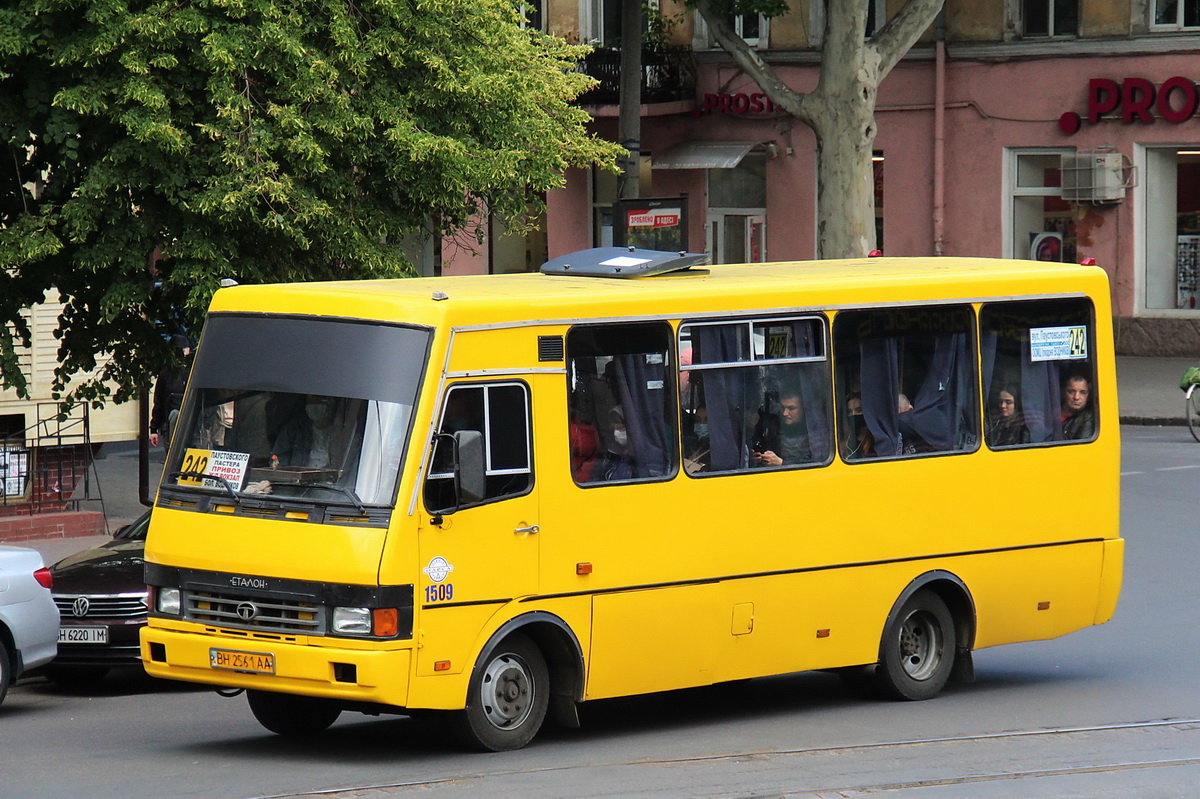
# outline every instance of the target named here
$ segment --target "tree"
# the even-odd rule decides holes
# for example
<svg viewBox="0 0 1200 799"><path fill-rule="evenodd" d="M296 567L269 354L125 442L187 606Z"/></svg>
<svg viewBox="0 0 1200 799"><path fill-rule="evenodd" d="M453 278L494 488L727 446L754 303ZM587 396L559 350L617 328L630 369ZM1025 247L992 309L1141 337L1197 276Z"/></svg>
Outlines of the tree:
<svg viewBox="0 0 1200 799"><path fill-rule="evenodd" d="M542 210L540 193L562 184L567 167L614 163L620 148L586 133L587 113L569 103L594 83L575 68L585 51L522 25L512 0L17 0L0 9L0 135L8 149L0 183L0 266L9 274L0 291L0 385L26 389L16 358L29 336L19 314L55 286L64 300L56 387L96 366L98 354L112 358L75 396L100 402L108 393L103 381L115 381L117 400L128 398L174 356L166 338L183 327L195 332L214 289L224 276L246 283L412 275L403 242L468 232L485 211L502 215L513 229Z"/></svg>
<svg viewBox="0 0 1200 799"><path fill-rule="evenodd" d="M871 160L876 129L874 114L879 84L936 19L944 0L907 0L899 11L869 39L865 37L868 0L825 0L826 12L819 81L815 90L804 94L791 89L762 58L735 33L728 22L729 11L777 16L788 11L787 0L695 0L696 7L720 45L776 105L814 130L818 153L817 228L818 256L824 258L862 257L875 247L873 170Z"/></svg>

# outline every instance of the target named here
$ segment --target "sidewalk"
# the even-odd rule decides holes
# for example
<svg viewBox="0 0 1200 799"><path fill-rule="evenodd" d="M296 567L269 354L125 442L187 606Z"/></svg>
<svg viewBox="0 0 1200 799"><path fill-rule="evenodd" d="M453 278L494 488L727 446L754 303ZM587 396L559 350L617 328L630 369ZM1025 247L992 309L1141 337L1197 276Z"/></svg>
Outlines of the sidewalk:
<svg viewBox="0 0 1200 799"><path fill-rule="evenodd" d="M1200 364L1200 352L1196 358L1156 358L1121 356L1116 359L1121 423L1126 424L1144 424L1185 425L1184 393L1179 389L1179 381L1187 367Z"/></svg>
<svg viewBox="0 0 1200 799"><path fill-rule="evenodd" d="M1184 397L1177 384L1185 369L1200 362L1200 355L1196 358L1170 358L1117 357L1117 368L1120 416L1122 424L1165 425L1184 425ZM105 514L110 532L136 519L146 510L138 500L138 459L137 442L103 444L91 475L91 495L102 499L88 504L89 509L101 508ZM71 553L105 542L108 536L91 536L23 541L18 544L39 550L48 565ZM150 467L151 496L162 472L164 452L159 448L152 448Z"/></svg>

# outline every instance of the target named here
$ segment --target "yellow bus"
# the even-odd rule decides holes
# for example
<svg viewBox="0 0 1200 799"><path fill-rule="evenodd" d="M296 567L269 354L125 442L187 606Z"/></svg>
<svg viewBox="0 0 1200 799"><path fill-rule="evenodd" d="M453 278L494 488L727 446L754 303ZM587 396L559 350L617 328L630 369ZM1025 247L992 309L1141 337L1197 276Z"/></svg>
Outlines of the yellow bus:
<svg viewBox="0 0 1200 799"><path fill-rule="evenodd" d="M536 274L237 287L219 290L212 303L155 507L146 553L152 612L141 641L144 666L153 676L246 689L251 712L271 732L303 736L324 730L344 711L410 714L445 711L469 746L510 750L528 744L545 720L576 726L579 702L808 670L831 670L901 700L931 698L951 679L971 679L974 649L1064 635L1111 618L1120 589L1124 545L1118 530L1119 431L1107 278L1096 266L959 258L888 258L703 267L702 256L603 247L551 260Z"/></svg>

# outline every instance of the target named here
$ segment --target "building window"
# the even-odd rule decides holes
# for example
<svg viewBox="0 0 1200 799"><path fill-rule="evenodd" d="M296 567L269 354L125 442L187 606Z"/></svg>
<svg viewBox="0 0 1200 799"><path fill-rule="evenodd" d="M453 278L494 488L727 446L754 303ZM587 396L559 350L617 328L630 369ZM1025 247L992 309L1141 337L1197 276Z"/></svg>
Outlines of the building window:
<svg viewBox="0 0 1200 799"><path fill-rule="evenodd" d="M545 30L544 25L545 16L543 6L543 0L524 0L520 5L520 9L523 16L522 27L537 30Z"/></svg>
<svg viewBox="0 0 1200 799"><path fill-rule="evenodd" d="M736 34L746 42L750 47L762 49L768 47L769 33L769 18L756 14L741 14L731 13L726 15L726 19ZM721 47L702 18L697 13L696 18L696 47L713 49Z"/></svg>
<svg viewBox="0 0 1200 799"><path fill-rule="evenodd" d="M1152 5L1153 15L1152 28L1158 30L1177 30L1200 27L1200 0L1154 0Z"/></svg>
<svg viewBox="0 0 1200 799"><path fill-rule="evenodd" d="M1200 311L1200 148L1172 148L1147 148L1144 174L1146 213L1144 295L1144 305L1147 310Z"/></svg>
<svg viewBox="0 0 1200 799"><path fill-rule="evenodd" d="M1025 37L1053 37L1074 36L1078 34L1078 0L1022 0L1022 29Z"/></svg>
<svg viewBox="0 0 1200 799"><path fill-rule="evenodd" d="M868 39L875 34L887 21L886 4L886 0L869 0L867 8L867 14L865 34Z"/></svg>
<svg viewBox="0 0 1200 799"><path fill-rule="evenodd" d="M874 202L876 246L880 251L884 251L884 170L885 158L882 152L876 151L872 157L874 192Z"/></svg>
<svg viewBox="0 0 1200 799"><path fill-rule="evenodd" d="M1037 151L1033 152L1010 152L1011 219L1011 236L1005 249L1005 256L1021 259L1076 262L1076 217L1070 204L1061 198L1061 157L1064 151Z"/></svg>

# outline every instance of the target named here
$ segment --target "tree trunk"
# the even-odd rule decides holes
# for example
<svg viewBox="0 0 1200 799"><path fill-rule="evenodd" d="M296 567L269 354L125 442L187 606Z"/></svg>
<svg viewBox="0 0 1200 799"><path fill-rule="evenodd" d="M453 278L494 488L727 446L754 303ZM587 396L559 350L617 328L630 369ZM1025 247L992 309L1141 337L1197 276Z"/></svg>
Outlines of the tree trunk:
<svg viewBox="0 0 1200 799"><path fill-rule="evenodd" d="M696 7L720 45L778 107L813 129L817 144L817 257L822 258L860 258L876 248L872 153L876 130L874 115L879 84L937 16L944 0L906 0L897 13L869 40L864 39L867 0L827 2L820 77L816 89L809 93L797 93L783 82L772 67L731 30L725 19L727 0L696 0Z"/></svg>
<svg viewBox="0 0 1200 799"><path fill-rule="evenodd" d="M817 138L817 258L850 258L861 257L876 248L875 204L872 152L874 137L873 115L870 111L864 113L848 104L840 109L831 104L817 114L813 128Z"/></svg>

